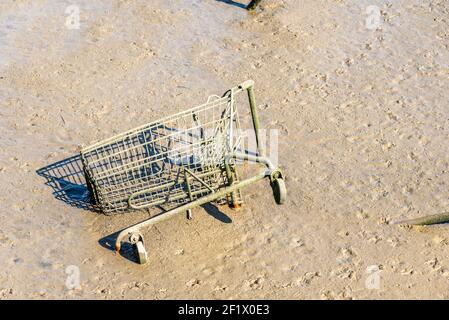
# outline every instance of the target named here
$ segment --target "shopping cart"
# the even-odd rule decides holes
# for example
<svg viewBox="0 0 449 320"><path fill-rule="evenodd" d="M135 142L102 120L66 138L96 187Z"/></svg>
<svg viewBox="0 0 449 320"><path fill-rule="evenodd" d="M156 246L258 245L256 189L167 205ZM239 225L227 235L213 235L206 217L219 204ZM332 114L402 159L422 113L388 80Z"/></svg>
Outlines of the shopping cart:
<svg viewBox="0 0 449 320"><path fill-rule="evenodd" d="M141 230L180 213L186 213L188 218L192 218L192 209L210 202L228 203L232 207L238 207L243 202L240 189L265 178L269 178L276 203L281 204L286 200L286 190L283 173L265 155L265 149L260 142L260 131L252 80L248 80L240 85L229 90L222 96L211 96L205 104L139 127L82 149L81 157L88 188L95 204L98 209L108 215L134 210L146 209L157 206L169 206L168 210L120 231L117 237L115 247L118 253L126 237L135 250L139 263L146 263L147 255ZM247 90L257 148L254 154L242 150L242 138L239 115L237 109L236 96ZM236 163L250 161L264 165L265 169L257 175L240 181L237 174Z"/></svg>

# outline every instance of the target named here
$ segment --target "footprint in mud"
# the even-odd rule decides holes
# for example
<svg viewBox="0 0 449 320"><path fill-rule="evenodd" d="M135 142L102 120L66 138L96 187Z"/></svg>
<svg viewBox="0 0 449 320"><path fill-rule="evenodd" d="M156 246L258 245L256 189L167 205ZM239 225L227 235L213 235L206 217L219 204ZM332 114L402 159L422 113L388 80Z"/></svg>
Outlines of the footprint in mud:
<svg viewBox="0 0 449 320"><path fill-rule="evenodd" d="M395 237L390 237L392 238L387 239L387 241L391 246L395 248L396 247L400 246L400 242L399 238Z"/></svg>
<svg viewBox="0 0 449 320"><path fill-rule="evenodd" d="M434 258L429 260L424 263L433 270L439 270L441 267L440 263L439 265L439 261L436 257Z"/></svg>
<svg viewBox="0 0 449 320"><path fill-rule="evenodd" d="M405 268L400 270L400 274L404 276L410 275L414 274L414 269L410 267L411 268Z"/></svg>
<svg viewBox="0 0 449 320"><path fill-rule="evenodd" d="M265 281L264 276L259 276L254 279L251 279L245 280L244 285L247 289L248 290L254 290L261 289L264 282Z"/></svg>
<svg viewBox="0 0 449 320"><path fill-rule="evenodd" d="M432 242L437 245L441 245L443 246L448 244L448 242L447 238L437 235L438 236L436 236L432 238Z"/></svg>
<svg viewBox="0 0 449 320"><path fill-rule="evenodd" d="M335 293L331 290L325 289L321 291L321 298L324 300L335 300Z"/></svg>
<svg viewBox="0 0 449 320"><path fill-rule="evenodd" d="M199 279L193 279L189 280L187 283L186 281L186 286L189 287L193 287L198 286L202 283L201 282Z"/></svg>
<svg viewBox="0 0 449 320"><path fill-rule="evenodd" d="M58 128L55 133L53 139L52 137L53 142L59 145L71 145L73 144L73 140L72 137L69 132L66 128Z"/></svg>
<svg viewBox="0 0 449 320"><path fill-rule="evenodd" d="M376 244L384 239L380 236L376 234L373 234L368 237L368 242L371 243Z"/></svg>
<svg viewBox="0 0 449 320"><path fill-rule="evenodd" d="M3 298L8 298L8 297L13 295L14 293L14 292L13 288L7 288L3 289L0 289L0 297Z"/></svg>
<svg viewBox="0 0 449 320"><path fill-rule="evenodd" d="M428 143L429 145L430 139L424 136L419 136L418 140L419 140L420 145L426 146Z"/></svg>
<svg viewBox="0 0 449 320"><path fill-rule="evenodd" d="M99 117L100 117L104 115L109 114L112 110L112 106L108 104L109 105L102 105L99 107L98 107L97 111L94 112L94 116L95 115Z"/></svg>
<svg viewBox="0 0 449 320"><path fill-rule="evenodd" d="M184 255L184 249L179 249L175 251L174 254L177 255Z"/></svg>
<svg viewBox="0 0 449 320"><path fill-rule="evenodd" d="M250 289L259 289L261 288L264 281L264 278L263 277L259 277L254 280L250 281L250 285L248 285L252 288Z"/></svg>
<svg viewBox="0 0 449 320"><path fill-rule="evenodd" d="M343 247L345 248L340 248L338 254L337 263L340 264L351 263L352 261L356 256L356 255L353 250L349 247Z"/></svg>
<svg viewBox="0 0 449 320"><path fill-rule="evenodd" d="M229 289L228 288L227 286L218 286L216 287L215 287L213 291L218 291L223 292Z"/></svg>
<svg viewBox="0 0 449 320"><path fill-rule="evenodd" d="M216 272L211 268L204 268L202 271L202 273L208 276L212 275Z"/></svg>
<svg viewBox="0 0 449 320"><path fill-rule="evenodd" d="M299 238L293 238L290 243L290 246L293 248L297 248L304 247L305 244L303 240Z"/></svg>
<svg viewBox="0 0 449 320"><path fill-rule="evenodd" d="M321 277L320 273L318 272L306 272L302 277L298 278L296 282L298 286L309 286L314 279L317 278Z"/></svg>
<svg viewBox="0 0 449 320"><path fill-rule="evenodd" d="M353 278L354 274L354 271L351 269L347 267L343 266L331 271L331 275L335 276L341 279L349 279Z"/></svg>

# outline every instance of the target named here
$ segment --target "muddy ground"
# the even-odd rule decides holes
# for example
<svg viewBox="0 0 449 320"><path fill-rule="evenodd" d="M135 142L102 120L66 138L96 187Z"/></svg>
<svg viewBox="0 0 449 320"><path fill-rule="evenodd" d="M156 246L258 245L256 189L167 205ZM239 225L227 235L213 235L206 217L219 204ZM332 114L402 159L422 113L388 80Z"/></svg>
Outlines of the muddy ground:
<svg viewBox="0 0 449 320"><path fill-rule="evenodd" d="M439 213L449 210L449 4L443 0L333 0L263 1L257 12L250 14L237 3L210 0L172 1L5 0L0 3L0 204L0 298L78 299L82 298L109 299L227 298L323 299L448 298L449 280L448 227L406 228L391 224L397 220ZM285 171L290 200L281 207L274 203L268 183L259 183L244 190L245 204L239 212L223 207L196 208L193 221L180 216L162 223L145 233L150 262L142 266L108 249L109 235L148 216L145 212L108 217L89 210L78 156L79 147L204 102L210 94L219 94L249 78L254 79L262 127L279 130L279 162ZM80 12L79 30L66 24L66 7L76 4ZM79 268L80 287L69 290L71 277L73 268Z"/></svg>

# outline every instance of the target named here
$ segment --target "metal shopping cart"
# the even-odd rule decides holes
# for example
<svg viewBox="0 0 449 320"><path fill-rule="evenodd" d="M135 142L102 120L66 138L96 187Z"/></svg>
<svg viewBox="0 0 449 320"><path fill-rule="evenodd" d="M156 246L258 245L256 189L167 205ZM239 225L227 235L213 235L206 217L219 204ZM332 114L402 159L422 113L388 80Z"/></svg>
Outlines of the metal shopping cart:
<svg viewBox="0 0 449 320"><path fill-rule="evenodd" d="M115 248L119 252L123 241L127 239L134 248L139 263L144 263L148 260L143 237L140 230L180 213L186 213L188 218L192 218L192 209L213 201L226 202L232 207L238 207L242 203L241 188L265 178L269 178L276 203L281 204L286 200L286 190L283 173L266 157L264 147L260 144L259 124L252 80L248 80L240 85L229 90L222 96L211 96L204 104L131 130L82 149L81 157L88 187L95 205L107 215L159 206L167 205L171 208L166 211L120 231L116 240ZM242 137L236 100L236 96L247 90L257 148L257 153L251 154L242 150ZM256 175L240 181L237 174L236 166L238 162L249 161L259 163L265 166L264 170Z"/></svg>

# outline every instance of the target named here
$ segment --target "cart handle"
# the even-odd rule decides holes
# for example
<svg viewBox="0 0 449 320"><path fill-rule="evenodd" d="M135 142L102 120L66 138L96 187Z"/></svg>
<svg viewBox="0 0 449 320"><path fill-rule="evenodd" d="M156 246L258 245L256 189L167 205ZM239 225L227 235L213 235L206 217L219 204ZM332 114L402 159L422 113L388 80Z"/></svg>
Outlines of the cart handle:
<svg viewBox="0 0 449 320"><path fill-rule="evenodd" d="M254 81L250 79L251 80L248 80L244 82L239 85L238 86L239 89L243 90L247 90L252 87L254 86Z"/></svg>
<svg viewBox="0 0 449 320"><path fill-rule="evenodd" d="M254 91L254 80L248 80L237 86L238 90L245 90L247 91L250 107L253 125L256 140L257 152L258 156L265 157L265 151L264 147L260 143L260 124L258 114L256 101Z"/></svg>

